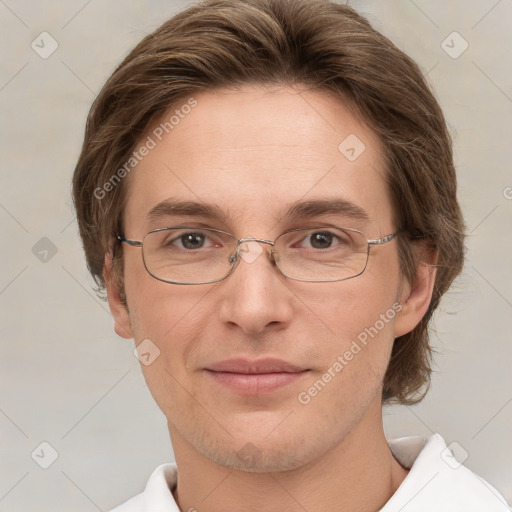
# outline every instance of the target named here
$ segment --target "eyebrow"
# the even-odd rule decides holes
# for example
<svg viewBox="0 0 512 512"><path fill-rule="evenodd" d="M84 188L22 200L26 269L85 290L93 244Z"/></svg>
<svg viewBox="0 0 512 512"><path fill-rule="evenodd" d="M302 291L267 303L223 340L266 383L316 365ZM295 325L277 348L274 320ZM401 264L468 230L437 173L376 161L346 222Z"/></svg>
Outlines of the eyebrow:
<svg viewBox="0 0 512 512"><path fill-rule="evenodd" d="M305 218L328 214L333 214L342 215L352 219L367 223L370 219L366 211L361 207L347 200L339 198L333 199L316 200L304 201L298 201L289 206L283 217L286 219L299 218Z"/></svg>
<svg viewBox="0 0 512 512"><path fill-rule="evenodd" d="M328 214L333 214L342 215L353 220L367 223L370 219L369 216L363 208L353 203L342 198L335 198L333 199L328 199L301 201L297 201L288 206L280 220L303 219ZM150 223L160 219L166 216L183 216L200 217L215 220L219 220L225 223L229 222L231 216L222 210L219 206L209 203L190 201L175 201L171 199L166 199L155 206L149 211L146 217L146 221Z"/></svg>
<svg viewBox="0 0 512 512"><path fill-rule="evenodd" d="M189 201L174 201L171 199L166 199L155 206L148 212L146 219L148 223L159 219L166 216L178 215L179 216L185 216L202 217L210 219L218 219L225 222L229 220L229 216L220 209L217 205L208 203Z"/></svg>

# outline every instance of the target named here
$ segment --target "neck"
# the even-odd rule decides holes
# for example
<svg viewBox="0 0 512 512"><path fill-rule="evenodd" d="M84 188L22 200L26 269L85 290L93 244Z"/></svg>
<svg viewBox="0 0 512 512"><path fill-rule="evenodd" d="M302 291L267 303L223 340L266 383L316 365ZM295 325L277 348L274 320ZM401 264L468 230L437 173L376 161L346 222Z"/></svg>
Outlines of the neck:
<svg viewBox="0 0 512 512"><path fill-rule="evenodd" d="M358 425L336 445L324 455L298 468L286 471L263 473L248 472L221 466L199 453L169 424L178 470L178 484L173 494L181 511L233 512L243 510L247 512L265 510L269 512L296 511L318 512L328 510L349 510L355 512L367 512L380 510L395 492L408 473L392 456L382 428L382 413L379 403L378 422L366 421Z"/></svg>

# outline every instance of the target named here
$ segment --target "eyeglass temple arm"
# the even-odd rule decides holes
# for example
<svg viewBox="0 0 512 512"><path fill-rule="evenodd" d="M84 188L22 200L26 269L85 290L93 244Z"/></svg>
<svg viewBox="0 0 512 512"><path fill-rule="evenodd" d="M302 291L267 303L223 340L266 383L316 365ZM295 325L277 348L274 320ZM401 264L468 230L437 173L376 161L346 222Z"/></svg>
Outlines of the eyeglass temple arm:
<svg viewBox="0 0 512 512"><path fill-rule="evenodd" d="M117 238L118 242L123 243L123 242L135 247L142 247L142 242L134 240L130 240L118 235Z"/></svg>
<svg viewBox="0 0 512 512"><path fill-rule="evenodd" d="M381 245L387 243L396 237L396 233L394 233L378 239L370 240L367 241L369 245Z"/></svg>

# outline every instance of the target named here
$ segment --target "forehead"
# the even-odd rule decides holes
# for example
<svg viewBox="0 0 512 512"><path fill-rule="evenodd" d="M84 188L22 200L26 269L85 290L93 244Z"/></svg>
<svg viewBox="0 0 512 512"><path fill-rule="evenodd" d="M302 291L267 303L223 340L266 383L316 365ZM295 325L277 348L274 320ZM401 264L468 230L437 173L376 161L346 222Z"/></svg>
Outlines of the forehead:
<svg viewBox="0 0 512 512"><path fill-rule="evenodd" d="M317 91L301 92L297 89L245 86L237 90L218 90L199 94L184 99L149 128L137 147L150 146L129 176L127 204L124 221L125 231L142 233L147 229L158 227L159 215L162 223L172 209L166 207L172 203L202 204L204 213L209 213L227 228L236 229L236 222L257 229L274 226L279 230L279 222L292 221L294 216L321 214L326 209L333 212L335 203L348 213L351 207L355 217L388 228L392 215L386 184L382 145L375 133L363 123L334 95ZM299 207L304 201L309 204L303 208ZM183 207L178 214L185 215Z"/></svg>

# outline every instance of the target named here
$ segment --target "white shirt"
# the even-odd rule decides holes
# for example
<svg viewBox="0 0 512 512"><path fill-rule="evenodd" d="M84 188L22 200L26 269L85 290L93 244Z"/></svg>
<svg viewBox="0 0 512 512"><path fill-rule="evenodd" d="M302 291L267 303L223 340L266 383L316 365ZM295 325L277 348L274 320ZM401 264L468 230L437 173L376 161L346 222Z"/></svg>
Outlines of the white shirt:
<svg viewBox="0 0 512 512"><path fill-rule="evenodd" d="M429 437L407 437L388 441L394 457L410 471L395 493L379 512L510 512L510 508L497 490L463 465L458 463L440 435L435 434ZM110 512L180 512L171 491L177 484L177 466L173 463L166 463L157 467L151 475L144 491L115 508Z"/></svg>

